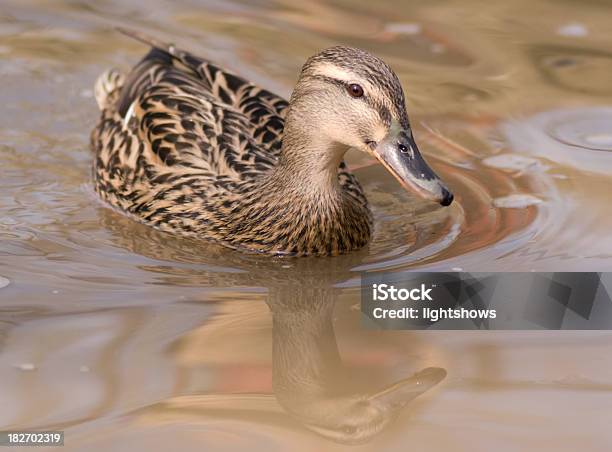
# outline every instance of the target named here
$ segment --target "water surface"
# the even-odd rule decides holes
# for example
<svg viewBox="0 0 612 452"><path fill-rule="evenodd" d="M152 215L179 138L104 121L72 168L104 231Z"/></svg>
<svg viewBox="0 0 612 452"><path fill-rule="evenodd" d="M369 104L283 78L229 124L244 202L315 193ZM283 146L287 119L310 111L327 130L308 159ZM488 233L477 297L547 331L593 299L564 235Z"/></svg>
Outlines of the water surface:
<svg viewBox="0 0 612 452"><path fill-rule="evenodd" d="M420 2L310 1L148 1L27 1L5 0L0 7L0 100L3 106L0 142L0 429L60 428L66 430L66 450L127 450L334 450L359 441L364 449L497 450L608 450L612 441L605 419L612 406L612 337L607 333L365 332L359 324L359 272L411 269L450 271L610 271L612 267L612 217L609 212L612 161L611 6L601 1L482 2L477 0ZM117 25L139 29L201 54L287 97L303 61L321 48L340 43L362 47L387 60L402 79L417 141L430 163L455 192L456 202L447 210L407 194L379 164L357 153L347 156L374 207L376 235L367 249L336 258L284 259L245 255L209 244L166 235L129 220L98 202L91 188L89 134L98 116L92 89L96 77L111 65L127 70L147 49L112 30ZM409 407L395 409L392 423L355 409L354 400L381 394L392 385ZM406 394L416 381L432 389L414 401ZM446 368L448 377L433 373L408 378L426 367Z"/></svg>

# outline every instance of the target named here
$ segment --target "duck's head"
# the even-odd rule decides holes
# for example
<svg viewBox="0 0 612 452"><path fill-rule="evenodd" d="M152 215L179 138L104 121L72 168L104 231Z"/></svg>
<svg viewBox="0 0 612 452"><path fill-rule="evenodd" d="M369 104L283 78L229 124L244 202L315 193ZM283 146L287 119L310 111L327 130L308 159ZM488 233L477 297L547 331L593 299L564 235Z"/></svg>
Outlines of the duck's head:
<svg viewBox="0 0 612 452"><path fill-rule="evenodd" d="M307 428L329 439L346 444L362 444L368 441L381 432L400 415L402 409L418 396L426 392L445 378L446 370L439 368L427 368L412 376L399 381L382 389L369 394L356 394L334 397L328 393L327 397L309 398L307 403L301 405L294 403L286 407L291 413L297 416Z"/></svg>
<svg viewBox="0 0 612 452"><path fill-rule="evenodd" d="M338 46L329 48L310 58L303 67L297 84L291 98L291 126L309 127L319 138L333 145L327 147L334 156L328 156L331 163L337 163L338 154L342 157L347 148L361 149L377 158L402 185L445 206L452 202L454 196L424 160L414 140L405 106L404 93L398 77L388 65L380 59L362 50L348 47Z"/></svg>

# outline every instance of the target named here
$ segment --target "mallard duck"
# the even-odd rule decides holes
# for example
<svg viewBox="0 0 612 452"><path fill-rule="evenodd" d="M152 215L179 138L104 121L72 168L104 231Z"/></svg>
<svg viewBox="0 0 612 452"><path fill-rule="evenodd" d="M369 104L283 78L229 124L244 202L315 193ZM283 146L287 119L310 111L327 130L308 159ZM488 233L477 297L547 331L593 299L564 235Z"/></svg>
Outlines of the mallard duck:
<svg viewBox="0 0 612 452"><path fill-rule="evenodd" d="M400 81L391 68L380 59L363 50L341 46L326 49L306 60L289 102L235 74L193 54L132 31L121 31L151 46L151 50L126 76L114 68L104 73L95 84L95 97L102 114L91 138L94 155L94 188L104 201L137 220L161 230L208 239L242 251L297 255L336 255L363 247L369 242L374 222L362 187L343 162L346 151L352 147L373 155L406 187L445 206L452 202L453 195L422 158L412 135Z"/></svg>

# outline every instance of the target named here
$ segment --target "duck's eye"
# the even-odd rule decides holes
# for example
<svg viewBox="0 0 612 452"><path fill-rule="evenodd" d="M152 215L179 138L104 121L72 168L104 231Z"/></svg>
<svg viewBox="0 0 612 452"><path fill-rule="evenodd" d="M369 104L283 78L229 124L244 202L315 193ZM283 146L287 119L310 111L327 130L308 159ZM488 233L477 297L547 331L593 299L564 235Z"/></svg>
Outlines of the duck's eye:
<svg viewBox="0 0 612 452"><path fill-rule="evenodd" d="M361 97L364 95L364 91L362 87L358 84L349 84L347 88L347 89L349 93L352 97L357 98Z"/></svg>

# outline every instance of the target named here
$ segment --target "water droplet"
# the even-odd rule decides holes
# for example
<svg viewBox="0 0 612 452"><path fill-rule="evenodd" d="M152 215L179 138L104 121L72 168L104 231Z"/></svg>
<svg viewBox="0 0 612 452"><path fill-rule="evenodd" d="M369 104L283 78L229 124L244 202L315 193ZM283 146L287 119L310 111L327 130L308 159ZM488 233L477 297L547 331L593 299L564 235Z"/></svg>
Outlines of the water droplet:
<svg viewBox="0 0 612 452"><path fill-rule="evenodd" d="M10 280L9 279L2 276L0 276L0 288L3 288L9 285L10 284Z"/></svg>
<svg viewBox="0 0 612 452"><path fill-rule="evenodd" d="M455 272L462 272L463 270L463 268L459 267L452 267L451 270Z"/></svg>
<svg viewBox="0 0 612 452"><path fill-rule="evenodd" d="M15 365L16 368L23 371L32 371L36 369L36 366L32 363L22 363Z"/></svg>
<svg viewBox="0 0 612 452"><path fill-rule="evenodd" d="M85 373L90 372L90 368L88 366L84 365L82 365L81 367L80 365L79 371Z"/></svg>

